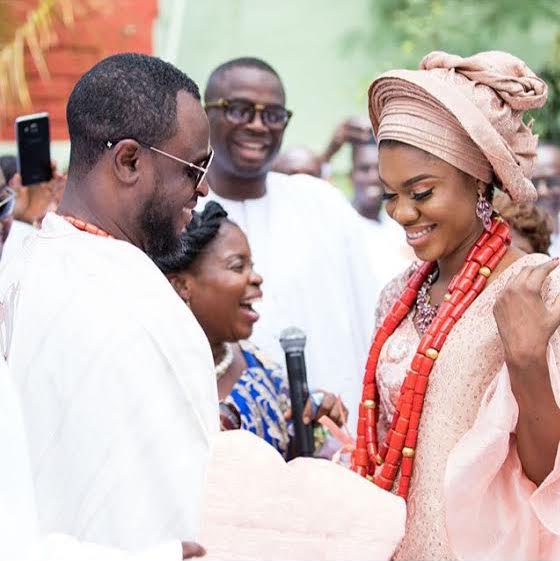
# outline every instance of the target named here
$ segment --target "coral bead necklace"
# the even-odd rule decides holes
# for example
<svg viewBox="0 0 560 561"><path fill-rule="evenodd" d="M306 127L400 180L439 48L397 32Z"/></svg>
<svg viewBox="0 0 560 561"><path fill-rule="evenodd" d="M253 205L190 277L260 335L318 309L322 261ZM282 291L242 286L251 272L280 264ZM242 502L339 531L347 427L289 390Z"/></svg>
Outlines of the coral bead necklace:
<svg viewBox="0 0 560 561"><path fill-rule="evenodd" d="M376 334L369 353L363 384L362 400L359 406L356 448L352 454L351 469L386 490L391 491L400 472L397 494L406 500L413 471L415 451L423 406L430 374L448 335L454 326L482 291L490 275L504 256L511 241L509 227L499 216L493 220L490 230L484 232L469 252L463 266L450 283L444 300L423 336L404 380L390 428L383 442L378 447L377 428L379 398L375 377L380 354L385 343L416 304L419 291L436 267L436 262L424 263L412 274L404 290L389 312Z"/></svg>
<svg viewBox="0 0 560 561"><path fill-rule="evenodd" d="M73 226L78 229L89 233L95 235L102 237L108 238L112 238L114 237L100 228L94 225L79 219L69 216L65 215L61 217L63 218Z"/></svg>

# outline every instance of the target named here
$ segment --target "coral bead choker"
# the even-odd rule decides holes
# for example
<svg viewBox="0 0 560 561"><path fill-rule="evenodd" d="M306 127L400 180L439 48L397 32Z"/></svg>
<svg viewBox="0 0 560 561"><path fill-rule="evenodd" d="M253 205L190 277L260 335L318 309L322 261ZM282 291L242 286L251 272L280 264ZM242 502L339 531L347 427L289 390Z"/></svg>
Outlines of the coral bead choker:
<svg viewBox="0 0 560 561"><path fill-rule="evenodd" d="M415 452L425 395L428 387L429 376L451 330L482 291L490 275L504 256L511 241L508 225L499 217L495 217L489 231L485 231L471 249L462 268L452 280L442 303L423 336L404 380L390 428L383 442L378 445L377 428L379 397L375 377L380 354L385 343L416 304L419 291L436 267L436 262L424 263L411 275L403 292L393 306L376 333L368 357L363 384L362 400L359 406L356 448L352 454L351 469L386 490L392 491L400 472L397 494L407 500L413 469Z"/></svg>
<svg viewBox="0 0 560 561"><path fill-rule="evenodd" d="M78 229L82 231L87 232L94 235L107 238L112 238L114 237L100 228L94 225L84 221L67 215L63 215L62 217L73 226Z"/></svg>

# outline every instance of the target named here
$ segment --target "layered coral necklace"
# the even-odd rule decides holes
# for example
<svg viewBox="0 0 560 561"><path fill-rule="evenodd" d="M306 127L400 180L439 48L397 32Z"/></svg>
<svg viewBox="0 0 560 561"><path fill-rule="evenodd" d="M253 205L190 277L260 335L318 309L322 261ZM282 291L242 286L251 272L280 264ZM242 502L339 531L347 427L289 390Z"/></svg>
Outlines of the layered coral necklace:
<svg viewBox="0 0 560 561"><path fill-rule="evenodd" d="M470 251L462 268L450 283L443 302L423 335L402 386L391 426L383 442L378 447L377 430L379 398L375 377L380 354L385 343L414 307L420 290L437 266L435 262L425 263L412 274L404 290L389 312L375 336L368 357L363 384L362 400L359 406L357 438L356 447L352 454L351 469L386 490L391 491L400 472L397 494L406 500L408 495L423 405L430 374L449 333L486 285L487 280L505 254L511 241L508 225L499 216L493 220L490 230L483 233Z"/></svg>

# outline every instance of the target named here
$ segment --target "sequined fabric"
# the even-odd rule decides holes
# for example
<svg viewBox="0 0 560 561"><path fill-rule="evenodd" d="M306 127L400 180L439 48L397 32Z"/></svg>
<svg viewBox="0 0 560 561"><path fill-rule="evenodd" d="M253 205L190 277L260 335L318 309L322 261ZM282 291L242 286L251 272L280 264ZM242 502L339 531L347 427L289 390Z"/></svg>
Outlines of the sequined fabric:
<svg viewBox="0 0 560 561"><path fill-rule="evenodd" d="M442 560L455 559L446 535L443 483L448 456L457 442L473 425L485 390L503 365L503 350L493 315L493 308L496 297L512 275L520 271L523 266L539 264L543 259L543 255L528 255L517 261L488 286L462 317L451 332L432 371L424 405L414 471L408 503L407 529L404 540L395 555L395 559ZM414 309L387 341L381 353L377 374L380 403L379 437L383 438L389 427L395 408L400 388L420 340L413 323ZM382 293L377 320L378 324L402 290L413 268L388 285Z"/></svg>

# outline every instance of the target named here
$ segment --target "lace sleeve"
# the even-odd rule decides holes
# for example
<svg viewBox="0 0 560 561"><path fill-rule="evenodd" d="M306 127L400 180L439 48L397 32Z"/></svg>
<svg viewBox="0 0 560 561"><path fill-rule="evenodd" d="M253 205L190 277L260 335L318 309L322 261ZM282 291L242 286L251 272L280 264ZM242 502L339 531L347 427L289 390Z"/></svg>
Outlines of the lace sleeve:
<svg viewBox="0 0 560 561"><path fill-rule="evenodd" d="M381 292L375 314L375 329L377 330L381 325L391 307L404 289L408 280L412 274L418 267L418 263L413 263L402 273L389 282L383 289Z"/></svg>

